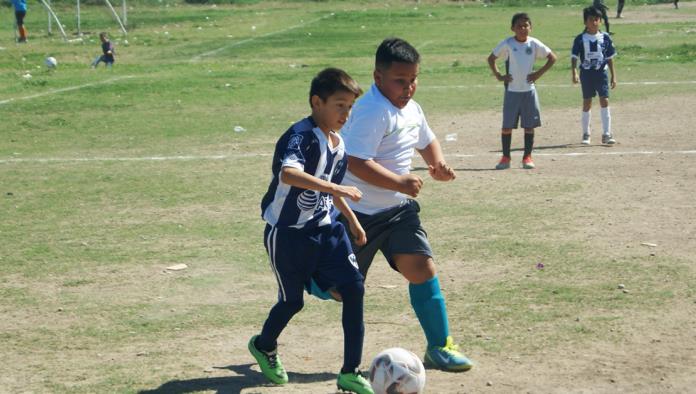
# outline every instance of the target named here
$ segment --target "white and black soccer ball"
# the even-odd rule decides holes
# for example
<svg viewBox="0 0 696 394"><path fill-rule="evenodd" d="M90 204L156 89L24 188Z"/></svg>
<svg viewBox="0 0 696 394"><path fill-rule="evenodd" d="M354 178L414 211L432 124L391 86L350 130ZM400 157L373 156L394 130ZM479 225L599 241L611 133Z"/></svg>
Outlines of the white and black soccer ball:
<svg viewBox="0 0 696 394"><path fill-rule="evenodd" d="M375 394L419 394L423 392L425 386L426 378L425 369L420 359L413 353L402 348L390 348L379 353L372 361L369 371L369 381Z"/></svg>
<svg viewBox="0 0 696 394"><path fill-rule="evenodd" d="M45 60L45 65L50 69L57 67L57 60L53 57L47 57Z"/></svg>

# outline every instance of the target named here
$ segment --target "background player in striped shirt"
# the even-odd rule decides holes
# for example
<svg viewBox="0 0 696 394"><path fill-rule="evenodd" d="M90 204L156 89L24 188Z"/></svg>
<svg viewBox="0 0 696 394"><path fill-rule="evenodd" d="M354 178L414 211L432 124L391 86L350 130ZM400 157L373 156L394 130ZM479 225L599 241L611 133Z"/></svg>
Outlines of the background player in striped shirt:
<svg viewBox="0 0 696 394"><path fill-rule="evenodd" d="M346 121L355 100L362 92L357 83L342 70L331 68L322 71L312 81L309 98L313 114L291 126L280 138L276 145L272 166L273 178L262 201L262 217L267 223L264 234L267 253L279 286L278 301L272 308L260 334L252 337L247 346L259 364L264 375L275 384L285 384L289 379L277 354L277 339L292 317L303 308L303 288L311 279L323 290L333 287L342 299L342 322L344 333L344 362L336 382L340 389L361 394L373 394L369 383L358 370L361 361L364 333L363 313L364 279L360 272L343 224L337 221L332 213L334 204L346 219L357 244L366 244L365 232L353 212L344 201L344 197L357 201L363 196L357 187L340 185L347 168L344 143L338 132Z"/></svg>
<svg viewBox="0 0 696 394"><path fill-rule="evenodd" d="M609 105L609 88L614 89L617 84L613 59L616 54L610 35L599 30L600 25L601 12L593 7L587 7L583 11L585 30L574 39L571 55L572 80L574 84L581 82L583 100L581 121L583 134L581 143L590 145L591 132L590 125L592 100L594 96L598 95L601 109L601 117L603 128L602 144L612 145L616 143L611 130L611 117ZM610 80L607 74L607 67L612 75ZM577 68L580 68L579 79Z"/></svg>

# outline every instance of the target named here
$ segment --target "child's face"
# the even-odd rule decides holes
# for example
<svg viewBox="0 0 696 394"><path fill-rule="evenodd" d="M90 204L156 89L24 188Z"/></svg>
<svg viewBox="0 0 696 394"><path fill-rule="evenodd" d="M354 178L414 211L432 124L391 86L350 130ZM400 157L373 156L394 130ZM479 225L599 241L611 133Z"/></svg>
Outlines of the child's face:
<svg viewBox="0 0 696 394"><path fill-rule="evenodd" d="M105 36L100 36L101 41L103 42L107 42L108 40L108 36L104 35Z"/></svg>
<svg viewBox="0 0 696 394"><path fill-rule="evenodd" d="M526 41L528 36L531 32L532 28L530 21L524 19L520 19L510 28L515 34L516 40L522 42Z"/></svg>
<svg viewBox="0 0 696 394"><path fill-rule="evenodd" d="M587 31L592 34L597 33L601 24L601 19L600 17L596 17L590 16L585 21L585 26Z"/></svg>
<svg viewBox="0 0 696 394"><path fill-rule="evenodd" d="M355 94L345 91L338 91L323 100L319 96L315 95L311 97L312 109L312 117L317 124L323 131L327 132L332 130L338 132L346 122L356 98Z"/></svg>
<svg viewBox="0 0 696 394"><path fill-rule="evenodd" d="M376 85L384 96L396 107L400 109L405 107L414 95L416 91L418 81L417 79L419 72L419 64L413 64L398 62L394 62L388 69L384 70L376 69L373 74Z"/></svg>

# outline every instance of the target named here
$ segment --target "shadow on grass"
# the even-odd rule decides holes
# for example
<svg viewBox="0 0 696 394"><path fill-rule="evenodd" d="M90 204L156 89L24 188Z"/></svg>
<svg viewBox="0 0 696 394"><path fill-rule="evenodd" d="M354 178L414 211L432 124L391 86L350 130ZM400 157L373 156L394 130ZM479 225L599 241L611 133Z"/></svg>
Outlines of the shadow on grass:
<svg viewBox="0 0 696 394"><path fill-rule="evenodd" d="M185 380L174 380L167 382L156 388L151 390L142 390L137 393L142 394L169 394L188 393L204 391L212 391L222 394L239 394L244 389L267 386L273 386L261 373L250 369L254 364L243 364L241 365L233 365L222 367L215 367L218 369L227 369L236 373L238 376L220 377L211 377L197 378ZM336 378L336 375L331 373L309 373L311 374L287 372L290 382L295 383L311 383L332 380Z"/></svg>

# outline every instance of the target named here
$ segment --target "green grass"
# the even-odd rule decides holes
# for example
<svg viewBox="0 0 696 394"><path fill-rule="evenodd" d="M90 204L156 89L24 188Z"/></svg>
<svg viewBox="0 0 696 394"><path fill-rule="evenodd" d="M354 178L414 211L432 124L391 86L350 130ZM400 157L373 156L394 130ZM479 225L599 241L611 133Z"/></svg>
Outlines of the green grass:
<svg viewBox="0 0 696 394"><path fill-rule="evenodd" d="M205 332L229 337L258 329L275 293L261 241L262 227L258 204L270 178L270 153L278 135L307 112L308 81L323 67L339 66L349 71L365 89L370 85L373 50L384 37L397 34L411 41L423 54L418 100L427 113L442 117L464 111L497 110L503 98L484 61L492 48L510 33L508 23L519 2L499 2L485 8L475 3L425 3L350 1L225 2L216 7L175 2L130 2L128 37L121 35L102 6L85 6L82 11L84 42L67 43L45 33L45 15L32 3L27 22L31 37L28 45L13 44L11 12L0 13L0 103L0 130L0 298L2 357L12 368L10 390L70 392L132 392L198 373L197 348L188 346L178 335L200 345ZM617 326L631 313L656 310L677 297L694 297L694 273L685 261L668 257L649 258L629 251L616 257L590 251L578 239L559 239L576 213L571 206L548 205L546 199L580 199L588 186L579 179L546 179L539 184L524 183L455 191L463 198L454 199L449 185L431 185L423 197L423 215L432 225L433 243L445 276L466 285L447 287L451 320L467 319L473 326L452 328L464 347L482 352L533 352L560 344L622 339ZM695 76L694 22L655 21L649 24L617 24L618 81L693 80ZM559 63L539 82L544 108L577 108L578 91L544 86L569 83L569 51L573 37L580 32L580 7L559 7L577 1L558 1L555 7L528 7L534 21L534 34L559 54ZM395 335L417 335L404 290L396 295L372 288L366 303L367 321L409 321L413 324L393 327ZM614 96L623 103L693 91L693 85L625 86ZM333 303L309 303L293 323L304 328L325 320L338 327L340 312ZM114 70L90 70L88 64L99 51L97 32L107 30L118 48ZM227 155L223 160L123 160L129 157ZM57 2L57 9L72 35L71 6ZM491 273L477 282L453 275L459 271ZM58 69L47 71L42 62L48 54L58 59ZM185 262L190 268L182 273L165 272L166 266ZM615 285L631 277L631 296L618 291ZM147 349L148 357L132 357L141 349ZM547 218L551 208L561 219ZM693 8L680 11L693 18ZM63 359L76 356L78 365ZM85 85L77 90L55 91Z"/></svg>

